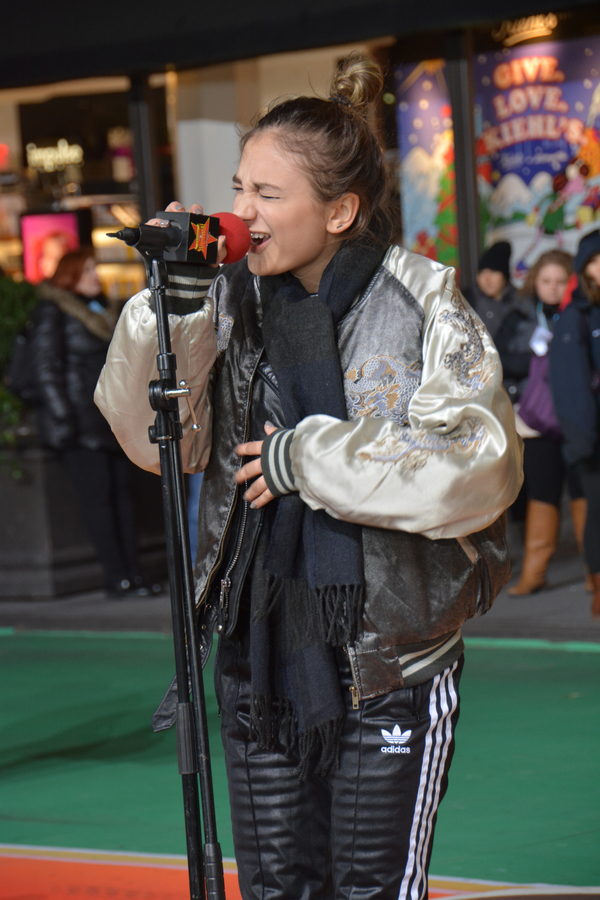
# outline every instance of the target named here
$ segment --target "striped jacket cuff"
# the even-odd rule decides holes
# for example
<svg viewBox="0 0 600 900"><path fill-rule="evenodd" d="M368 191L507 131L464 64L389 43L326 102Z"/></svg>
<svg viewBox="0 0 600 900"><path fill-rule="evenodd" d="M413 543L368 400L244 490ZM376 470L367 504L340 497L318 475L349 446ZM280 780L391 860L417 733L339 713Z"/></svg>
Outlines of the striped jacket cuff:
<svg viewBox="0 0 600 900"><path fill-rule="evenodd" d="M169 314L184 315L195 312L202 308L204 300L213 281L219 271L218 267L200 266L184 263L167 262L168 285L167 290L167 310ZM150 306L154 308L152 300Z"/></svg>
<svg viewBox="0 0 600 900"><path fill-rule="evenodd" d="M261 456L262 472L268 487L275 498L297 490L291 466L290 449L294 434L294 429L286 429L280 428L264 439Z"/></svg>

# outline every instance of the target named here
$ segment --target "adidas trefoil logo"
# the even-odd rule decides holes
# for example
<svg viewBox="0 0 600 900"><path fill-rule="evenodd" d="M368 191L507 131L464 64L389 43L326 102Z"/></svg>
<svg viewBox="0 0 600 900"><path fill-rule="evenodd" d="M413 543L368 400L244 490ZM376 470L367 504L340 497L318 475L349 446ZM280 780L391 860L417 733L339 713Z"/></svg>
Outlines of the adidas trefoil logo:
<svg viewBox="0 0 600 900"><path fill-rule="evenodd" d="M404 746L411 736L412 732L410 729L403 732L396 723L391 733L385 728L380 729L382 736L389 746L381 746L381 752L386 753L400 753L407 754L411 752L410 747Z"/></svg>

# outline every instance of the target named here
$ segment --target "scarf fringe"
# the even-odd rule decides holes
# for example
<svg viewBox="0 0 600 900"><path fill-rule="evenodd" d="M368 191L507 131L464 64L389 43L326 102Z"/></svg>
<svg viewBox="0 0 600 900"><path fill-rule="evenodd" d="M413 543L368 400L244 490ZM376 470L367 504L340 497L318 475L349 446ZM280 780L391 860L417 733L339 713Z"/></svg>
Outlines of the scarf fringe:
<svg viewBox="0 0 600 900"><path fill-rule="evenodd" d="M331 585L316 589L316 594L319 601L320 625L323 639L333 647L341 647L350 642L356 640L359 631L363 605L363 585Z"/></svg>
<svg viewBox="0 0 600 900"><path fill-rule="evenodd" d="M312 590L306 588L304 582L281 578L265 570L265 590L260 596L260 603L253 599L252 614L253 620L257 622L264 620L279 606L284 597L288 600L292 610L297 610L300 603L309 603L312 607L310 618L317 626L318 636L333 647L341 647L357 639L360 630L363 606L364 589L362 585L328 585ZM302 616L292 615L286 623L291 646L300 646L307 639Z"/></svg>
<svg viewBox="0 0 600 900"><path fill-rule="evenodd" d="M280 744L287 751L297 752L298 741L297 722L290 700L285 698L273 698L269 696L253 694L251 695L250 712L250 737L257 742L260 748L272 751Z"/></svg>
<svg viewBox="0 0 600 900"><path fill-rule="evenodd" d="M290 700L252 694L250 706L250 738L256 741L261 749L272 751L279 745L283 746L284 750L299 757L299 764L293 772L300 782L304 782L311 771L318 775L325 776L333 769L339 767L339 747L345 716L341 715L299 734L297 730L297 722Z"/></svg>
<svg viewBox="0 0 600 900"><path fill-rule="evenodd" d="M312 728L298 736L298 750L300 758L300 762L294 773L298 778L300 782L304 781L312 769L318 775L325 776L333 769L339 767L339 746L345 717L342 715Z"/></svg>

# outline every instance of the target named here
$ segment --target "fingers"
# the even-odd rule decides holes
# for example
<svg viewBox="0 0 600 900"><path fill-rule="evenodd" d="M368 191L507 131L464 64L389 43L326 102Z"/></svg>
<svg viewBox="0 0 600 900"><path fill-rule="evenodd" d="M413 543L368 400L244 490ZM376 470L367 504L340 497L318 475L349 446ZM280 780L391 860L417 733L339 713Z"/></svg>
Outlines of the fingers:
<svg viewBox="0 0 600 900"><path fill-rule="evenodd" d="M261 476L260 478L256 479L244 494L244 499L250 502L252 508L259 508L264 506L275 498L267 487L265 479Z"/></svg>
<svg viewBox="0 0 600 900"><path fill-rule="evenodd" d="M259 456L258 458L250 461L240 468L235 474L235 479L238 484L242 484L246 481L253 479L262 474L261 460Z"/></svg>
<svg viewBox="0 0 600 900"><path fill-rule="evenodd" d="M186 211L183 205L177 201L173 201L166 207L166 211L180 212L184 212ZM198 204L192 204L187 211L194 214L203 214L203 208Z"/></svg>
<svg viewBox="0 0 600 900"><path fill-rule="evenodd" d="M236 445L235 451L237 455L241 457L248 456L261 456L263 440Z"/></svg>
<svg viewBox="0 0 600 900"><path fill-rule="evenodd" d="M218 239L218 255L217 257L218 263L222 263L227 255L226 240L225 236L221 235Z"/></svg>
<svg viewBox="0 0 600 900"><path fill-rule="evenodd" d="M235 475L235 479L238 484L253 480L244 495L244 499L249 502L253 508L260 508L275 498L267 486L262 473L262 464L260 456L262 449L263 441L255 441L237 445L235 449L236 454L241 457L256 457L242 466ZM265 433L269 435L278 429L270 422L266 422L264 426Z"/></svg>

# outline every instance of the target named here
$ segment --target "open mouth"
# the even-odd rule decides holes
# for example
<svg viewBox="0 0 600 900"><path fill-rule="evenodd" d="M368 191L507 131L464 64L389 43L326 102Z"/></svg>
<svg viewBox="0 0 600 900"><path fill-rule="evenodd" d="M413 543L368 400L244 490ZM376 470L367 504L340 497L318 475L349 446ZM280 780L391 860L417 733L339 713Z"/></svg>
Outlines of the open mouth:
<svg viewBox="0 0 600 900"><path fill-rule="evenodd" d="M251 243L252 247L258 247L262 245L270 239L270 235L263 233L251 232Z"/></svg>

